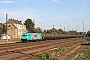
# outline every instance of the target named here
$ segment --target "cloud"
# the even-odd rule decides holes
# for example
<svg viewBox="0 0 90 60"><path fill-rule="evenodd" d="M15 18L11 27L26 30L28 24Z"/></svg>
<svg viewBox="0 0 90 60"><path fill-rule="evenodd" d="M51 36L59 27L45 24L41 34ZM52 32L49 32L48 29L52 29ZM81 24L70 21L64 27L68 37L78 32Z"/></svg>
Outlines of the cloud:
<svg viewBox="0 0 90 60"><path fill-rule="evenodd" d="M86 1L87 0L84 0L84 4Z"/></svg>
<svg viewBox="0 0 90 60"><path fill-rule="evenodd" d="M23 1L26 2L30 2L27 0Z"/></svg>
<svg viewBox="0 0 90 60"><path fill-rule="evenodd" d="M7 9L0 9L0 20L1 18L5 19L5 15L8 14L8 19L13 18L11 19L15 19L22 20L23 23L25 20L25 19L29 18L33 20L34 18L35 20L35 22L39 22L43 20L43 17L39 16L37 11L37 15L33 13L23 10L19 10ZM34 9L27 9L33 12L36 12L36 10Z"/></svg>
<svg viewBox="0 0 90 60"><path fill-rule="evenodd" d="M31 20L35 19L35 27L39 27L43 28L44 25L48 25L46 24L45 23L45 22L42 22L46 20L46 18L39 15L43 15L40 13L38 13L38 11L34 9L27 9L33 12L37 13L37 15L33 13L23 10L19 10L9 9L0 9L0 22L5 23L6 21L5 17L6 19L6 14L8 14L8 19L13 18L11 19L20 20L21 20L23 24L24 22L27 18L33 19ZM46 22L47 23L47 20Z"/></svg>
<svg viewBox="0 0 90 60"><path fill-rule="evenodd" d="M85 8L85 7L84 5L82 10L86 9Z"/></svg>
<svg viewBox="0 0 90 60"><path fill-rule="evenodd" d="M0 3L5 3L6 4L10 3L14 3L14 1L7 0L9 1L4 0L0 0Z"/></svg>
<svg viewBox="0 0 90 60"><path fill-rule="evenodd" d="M51 0L51 1L56 3L63 4L63 2L58 0Z"/></svg>
<svg viewBox="0 0 90 60"><path fill-rule="evenodd" d="M58 2L58 0L51 0L54 2Z"/></svg>

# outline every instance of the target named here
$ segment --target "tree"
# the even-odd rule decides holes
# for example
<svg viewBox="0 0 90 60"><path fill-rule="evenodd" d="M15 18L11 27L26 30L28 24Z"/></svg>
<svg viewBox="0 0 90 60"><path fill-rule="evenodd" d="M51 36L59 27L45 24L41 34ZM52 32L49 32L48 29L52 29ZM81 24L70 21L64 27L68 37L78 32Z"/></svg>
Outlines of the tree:
<svg viewBox="0 0 90 60"><path fill-rule="evenodd" d="M47 33L51 33L51 31L49 30L47 30Z"/></svg>
<svg viewBox="0 0 90 60"><path fill-rule="evenodd" d="M42 29L40 27L36 27L38 28L35 28L35 32L40 33L42 33Z"/></svg>
<svg viewBox="0 0 90 60"><path fill-rule="evenodd" d="M0 24L0 37L2 33L3 34L6 34L7 30L6 25L5 25L1 23Z"/></svg>
<svg viewBox="0 0 90 60"><path fill-rule="evenodd" d="M58 33L58 30L54 28L47 30L47 33Z"/></svg>
<svg viewBox="0 0 90 60"><path fill-rule="evenodd" d="M33 33L35 28L33 27L35 26L34 22L30 19L28 19L30 18L26 19L24 25L26 25L27 30L32 33L32 31Z"/></svg>
<svg viewBox="0 0 90 60"><path fill-rule="evenodd" d="M53 33L57 33L58 32L57 29L53 28L49 30Z"/></svg>
<svg viewBox="0 0 90 60"><path fill-rule="evenodd" d="M3 34L6 34L7 33L7 29L6 25L3 24L3 29L2 27Z"/></svg>
<svg viewBox="0 0 90 60"><path fill-rule="evenodd" d="M48 32L44 29L43 33L47 33Z"/></svg>
<svg viewBox="0 0 90 60"><path fill-rule="evenodd" d="M90 37L90 31L88 31L86 35L89 37Z"/></svg>
<svg viewBox="0 0 90 60"><path fill-rule="evenodd" d="M58 33L62 34L64 31L62 29L58 29Z"/></svg>
<svg viewBox="0 0 90 60"><path fill-rule="evenodd" d="M68 34L70 34L77 35L78 33L79 32L75 31L70 30L69 32L68 30Z"/></svg>
<svg viewBox="0 0 90 60"><path fill-rule="evenodd" d="M2 23L0 23L0 36L1 38L2 30Z"/></svg>

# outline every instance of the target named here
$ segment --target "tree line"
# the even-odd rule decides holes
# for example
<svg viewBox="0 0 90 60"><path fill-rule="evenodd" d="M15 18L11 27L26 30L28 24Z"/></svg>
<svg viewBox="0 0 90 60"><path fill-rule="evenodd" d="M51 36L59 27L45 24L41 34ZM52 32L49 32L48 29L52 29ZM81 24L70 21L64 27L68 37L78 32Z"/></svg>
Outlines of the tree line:
<svg viewBox="0 0 90 60"><path fill-rule="evenodd" d="M71 31L73 30L68 31L64 31L61 29L52 28L47 30L44 29L44 31L41 30L43 29L39 27L35 28L35 26L34 22L30 19L26 19L24 23L24 25L26 25L27 30L32 33L48 33L61 34L69 34L78 35L82 35L83 33L83 32Z"/></svg>
<svg viewBox="0 0 90 60"><path fill-rule="evenodd" d="M29 18L25 20L24 25L26 25L26 30L27 28L28 32L33 33L48 33L61 34L69 34L78 35L82 35L83 33L84 32L79 32L70 30L68 31L64 31L61 29L52 28L47 30L46 29L42 30L42 28L38 27L35 28L35 23L31 20L33 19L29 19ZM8 30L5 24L1 23L0 24L0 37L2 34L6 34L7 30ZM86 36L90 37L90 31L88 31L86 35Z"/></svg>

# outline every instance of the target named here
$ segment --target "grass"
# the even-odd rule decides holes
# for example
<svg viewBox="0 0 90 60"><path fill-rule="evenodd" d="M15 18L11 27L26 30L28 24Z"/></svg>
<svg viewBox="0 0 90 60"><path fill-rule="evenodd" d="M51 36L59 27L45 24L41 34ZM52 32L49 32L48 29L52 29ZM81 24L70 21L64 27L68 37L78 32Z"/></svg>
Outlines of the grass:
<svg viewBox="0 0 90 60"><path fill-rule="evenodd" d="M89 55L90 57L90 45L86 46L84 46L84 48L79 51L79 55L78 56L75 60L90 60Z"/></svg>
<svg viewBox="0 0 90 60"><path fill-rule="evenodd" d="M52 51L48 53L43 54L39 56L34 57L32 60L44 60L51 59L61 53L67 50L69 48L67 47L72 47L73 45L74 44L70 44L69 46L62 48L59 47L57 50Z"/></svg>
<svg viewBox="0 0 90 60"><path fill-rule="evenodd" d="M79 43L82 43L86 40L84 39L83 39L78 42L76 42L73 44L68 45L67 47L61 48L60 47L56 50L52 51L48 53L43 54L39 56L33 58L32 60L44 60L51 59L61 53L73 46ZM80 57L79 56L79 58L80 58Z"/></svg>
<svg viewBox="0 0 90 60"><path fill-rule="evenodd" d="M88 37L84 38L88 41L90 41L90 37Z"/></svg>
<svg viewBox="0 0 90 60"><path fill-rule="evenodd" d="M45 60L51 58L51 53L47 53L43 54L39 56L34 57L32 60Z"/></svg>

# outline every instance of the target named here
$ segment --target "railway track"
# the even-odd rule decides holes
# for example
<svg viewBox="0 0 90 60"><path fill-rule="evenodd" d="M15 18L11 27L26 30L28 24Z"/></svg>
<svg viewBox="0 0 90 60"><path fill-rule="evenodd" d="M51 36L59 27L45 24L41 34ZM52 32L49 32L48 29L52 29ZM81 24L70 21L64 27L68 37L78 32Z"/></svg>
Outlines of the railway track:
<svg viewBox="0 0 90 60"><path fill-rule="evenodd" d="M80 46L77 46L73 49L65 60L70 60L77 54L78 50L82 48L82 46L78 45Z"/></svg>
<svg viewBox="0 0 90 60"><path fill-rule="evenodd" d="M77 45L76 45L70 48L63 52L64 53L59 54L52 59L54 60L58 60L56 59L65 60L70 60L77 54L78 50L82 48L83 47L79 44ZM65 58L65 56L66 56L66 57Z"/></svg>
<svg viewBox="0 0 90 60"><path fill-rule="evenodd" d="M47 52L57 49L59 47L64 47L68 45L78 41L80 39L76 39L74 38L72 39L67 39L59 40L55 40L49 41L51 40L47 41L34 42L24 43L20 43L16 44L18 43L14 44L10 44L0 45L1 49L0 47L0 60L16 60L14 59L20 60L24 60L31 59L33 57L44 53Z"/></svg>

